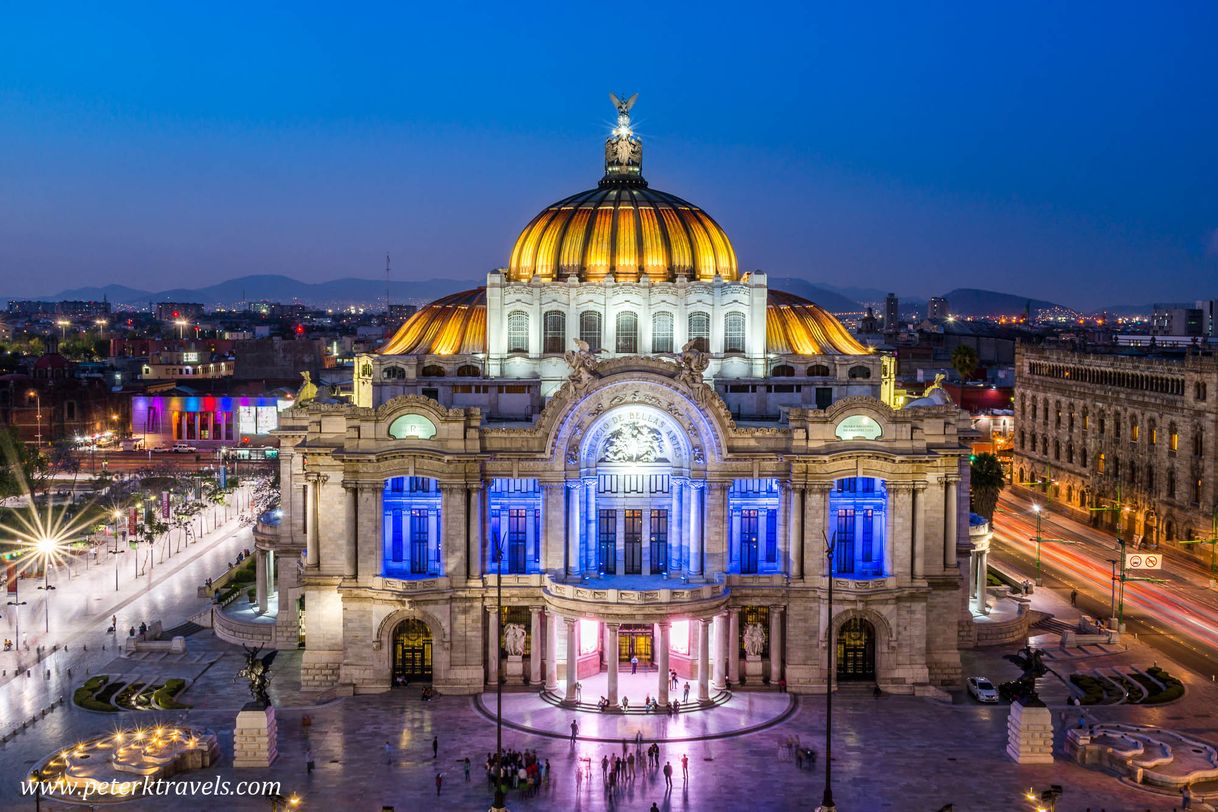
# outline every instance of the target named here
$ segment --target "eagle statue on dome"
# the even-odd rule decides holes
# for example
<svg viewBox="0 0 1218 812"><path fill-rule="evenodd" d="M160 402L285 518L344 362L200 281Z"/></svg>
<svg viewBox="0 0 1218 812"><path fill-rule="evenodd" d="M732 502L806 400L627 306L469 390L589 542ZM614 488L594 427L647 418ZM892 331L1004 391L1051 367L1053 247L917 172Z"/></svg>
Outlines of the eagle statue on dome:
<svg viewBox="0 0 1218 812"><path fill-rule="evenodd" d="M607 174L617 171L641 169L641 159L642 147L641 140L633 134L629 114L638 97L637 92L624 101L615 94L610 92L609 96L617 111L617 125L605 144L605 161Z"/></svg>

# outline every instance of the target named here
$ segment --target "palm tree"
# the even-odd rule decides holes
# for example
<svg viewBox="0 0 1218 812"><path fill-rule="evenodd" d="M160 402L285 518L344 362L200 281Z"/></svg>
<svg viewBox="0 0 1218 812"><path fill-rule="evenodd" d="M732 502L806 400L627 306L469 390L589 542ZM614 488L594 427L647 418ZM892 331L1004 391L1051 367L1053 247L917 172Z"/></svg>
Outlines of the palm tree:
<svg viewBox="0 0 1218 812"><path fill-rule="evenodd" d="M976 454L972 462L970 479L971 487L970 499L972 511L992 521L1000 493L1006 485L1005 473L999 459L992 453Z"/></svg>
<svg viewBox="0 0 1218 812"><path fill-rule="evenodd" d="M951 356L951 365L963 380L968 380L979 364L979 357L976 351L970 346L961 344L954 349Z"/></svg>

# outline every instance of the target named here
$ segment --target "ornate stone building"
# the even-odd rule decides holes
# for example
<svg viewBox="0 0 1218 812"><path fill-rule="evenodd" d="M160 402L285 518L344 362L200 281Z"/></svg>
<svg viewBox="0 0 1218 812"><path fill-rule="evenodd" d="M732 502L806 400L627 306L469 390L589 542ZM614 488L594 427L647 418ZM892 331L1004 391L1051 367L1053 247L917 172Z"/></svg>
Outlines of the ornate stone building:
<svg viewBox="0 0 1218 812"><path fill-rule="evenodd" d="M967 451L960 443L961 413L943 397L927 397L900 411L890 408L892 361L857 343L832 316L804 299L768 289L763 273L740 274L728 236L701 208L650 188L641 173L642 145L629 128L629 104L619 104L619 125L606 144L606 172L598 188L549 206L523 229L507 268L489 274L486 287L448 297L418 311L380 353L357 358L351 402L302 402L281 416L282 522L259 534L259 556L280 550L279 579L260 579L260 590L277 589L276 644L294 627L305 647L302 680L308 687L378 692L406 680L430 679L441 692L473 693L504 678L572 698L575 681L606 670L613 701L618 664L636 657L693 682L702 701L728 685L785 681L793 692L825 690L827 645L836 645L839 678L874 680L889 692L927 692L960 678L959 639L971 622L956 550L968 551ZM829 559L836 579L834 615L826 607Z"/></svg>
<svg viewBox="0 0 1218 812"><path fill-rule="evenodd" d="M1116 352L1079 352L1068 349L1021 345L1016 356L1016 428L1014 474L1016 482L1033 487L1087 519L1120 533L1127 542L1163 543L1209 537L1218 496L1215 490L1218 430L1218 360L1212 355L1147 353L1135 349ZM1119 522L1115 511L1092 511L1088 508L1114 505L1119 495L1122 505ZM1190 544L1193 554L1209 556L1209 549Z"/></svg>

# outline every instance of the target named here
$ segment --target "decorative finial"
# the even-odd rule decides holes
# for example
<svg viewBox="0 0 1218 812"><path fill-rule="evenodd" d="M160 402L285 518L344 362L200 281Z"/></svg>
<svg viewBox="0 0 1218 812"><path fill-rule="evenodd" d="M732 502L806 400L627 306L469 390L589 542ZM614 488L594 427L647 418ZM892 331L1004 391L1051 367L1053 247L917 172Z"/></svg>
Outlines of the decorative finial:
<svg viewBox="0 0 1218 812"><path fill-rule="evenodd" d="M631 127L630 112L638 97L637 92L623 102L615 93L609 93L610 98L617 111L617 125L605 144L605 175L600 184L601 186L616 185L628 185L643 186L647 185L641 174L642 143L640 138L634 134Z"/></svg>

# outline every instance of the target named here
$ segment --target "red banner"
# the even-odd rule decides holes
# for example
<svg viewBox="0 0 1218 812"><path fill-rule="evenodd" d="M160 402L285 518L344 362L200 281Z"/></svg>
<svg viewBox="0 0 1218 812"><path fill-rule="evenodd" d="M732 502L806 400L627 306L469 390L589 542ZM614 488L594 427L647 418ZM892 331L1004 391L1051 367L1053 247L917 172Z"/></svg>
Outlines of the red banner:
<svg viewBox="0 0 1218 812"><path fill-rule="evenodd" d="M135 536L137 532L137 527L138 515L137 510L134 506L129 509L128 522L128 532L129 536Z"/></svg>
<svg viewBox="0 0 1218 812"><path fill-rule="evenodd" d="M170 493L167 491L162 491L161 498L161 517L164 519L170 519Z"/></svg>
<svg viewBox="0 0 1218 812"><path fill-rule="evenodd" d="M17 580L18 576L16 564L9 562L6 567L7 587L7 591L10 593L16 593L18 590L18 585Z"/></svg>

